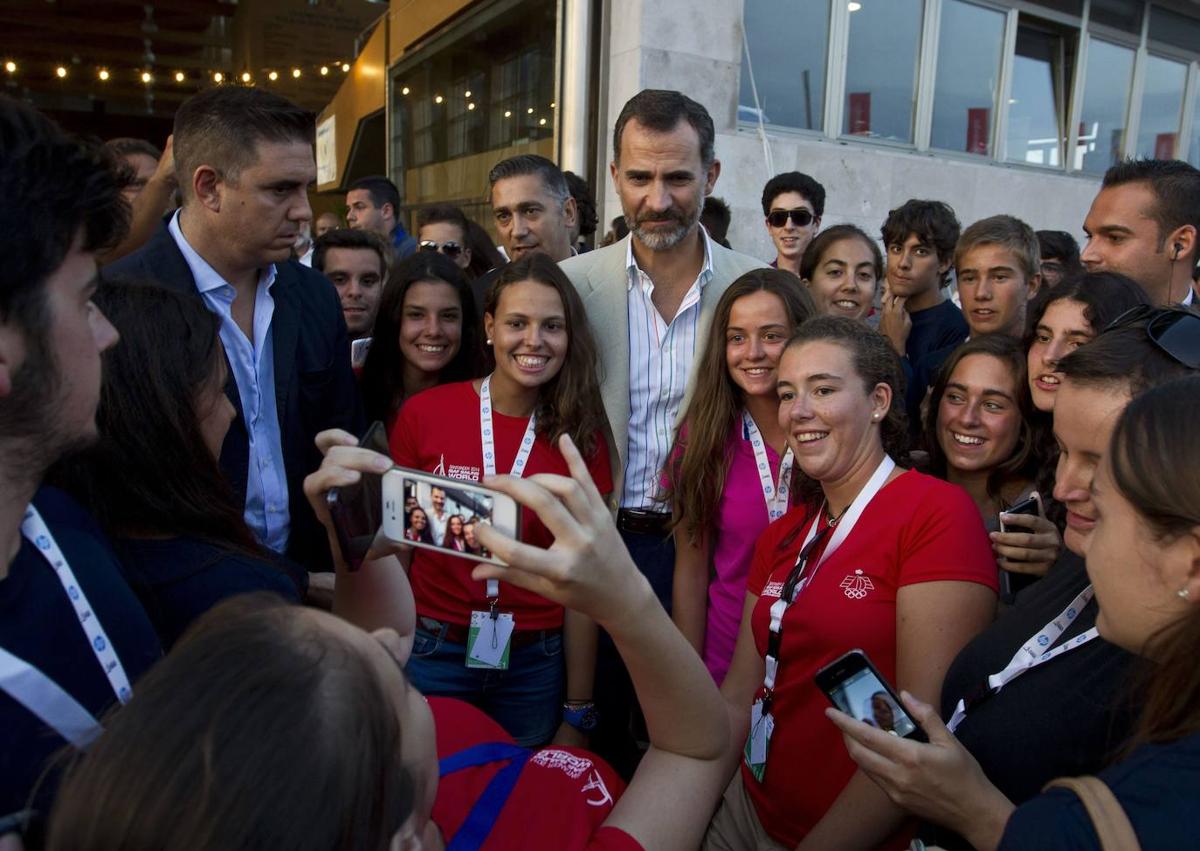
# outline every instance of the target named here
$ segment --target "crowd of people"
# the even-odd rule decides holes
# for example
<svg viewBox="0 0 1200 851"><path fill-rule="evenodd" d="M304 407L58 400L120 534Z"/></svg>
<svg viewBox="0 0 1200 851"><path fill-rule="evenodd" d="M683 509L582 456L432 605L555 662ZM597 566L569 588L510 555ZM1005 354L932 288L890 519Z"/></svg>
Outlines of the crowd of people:
<svg viewBox="0 0 1200 851"><path fill-rule="evenodd" d="M168 143L77 140L30 107L0 95L0 185L10 249L0 288L0 849L379 849L1178 849L1193 843L1189 816L1200 803L1200 503L1191 430L1200 410L1200 171L1180 161L1129 160L1110 168L1083 222L1086 242L1000 214L961 226L950 199L902 199L873 234L827 217L820 175L778 174L762 190L763 223L777 253L768 263L729 248L730 207L712 195L721 172L708 111L679 91L643 90L625 104L613 128L611 176L623 213L600 240L592 188L545 157L522 153L494 164L485 187L499 244L451 202L406 211L391 180L369 176L350 184L341 214L312 214L314 116L263 89L209 88L180 105ZM403 535L377 533L362 561L344 551L329 497L398 467L436 476L403 493ZM865 653L882 679L834 707L815 676L852 649ZM520 505L519 531L489 524L477 485Z"/></svg>

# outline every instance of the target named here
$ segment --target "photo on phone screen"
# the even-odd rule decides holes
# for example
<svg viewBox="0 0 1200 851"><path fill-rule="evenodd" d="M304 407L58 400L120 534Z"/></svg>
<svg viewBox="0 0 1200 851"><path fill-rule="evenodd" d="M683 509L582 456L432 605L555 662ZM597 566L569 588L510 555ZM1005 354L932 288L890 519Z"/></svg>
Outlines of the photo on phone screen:
<svg viewBox="0 0 1200 851"><path fill-rule="evenodd" d="M841 657L820 670L815 677L818 686L839 710L862 722L900 737L924 738L923 732L902 707L898 697L886 683L862 651L855 650Z"/></svg>

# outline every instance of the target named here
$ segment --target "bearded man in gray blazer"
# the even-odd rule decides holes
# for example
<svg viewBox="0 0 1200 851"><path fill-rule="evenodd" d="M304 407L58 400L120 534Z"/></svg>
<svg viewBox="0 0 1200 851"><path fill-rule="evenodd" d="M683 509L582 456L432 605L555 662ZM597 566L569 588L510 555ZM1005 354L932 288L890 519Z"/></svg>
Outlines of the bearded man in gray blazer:
<svg viewBox="0 0 1200 851"><path fill-rule="evenodd" d="M721 169L714 150L715 131L711 117L703 106L677 91L643 90L625 105L614 128L615 159L610 168L631 234L614 245L571 258L561 264L583 301L600 350L602 398L611 429L614 470L614 506L623 540L669 613L675 550L668 532L671 508L658 500L660 473L667 461L678 420L695 384L695 371L717 301L739 275L766 264L716 245L699 223L705 197L712 192ZM627 727L632 693L619 658L603 638L597 660L596 699L600 722L591 743L624 774L637 759Z"/></svg>

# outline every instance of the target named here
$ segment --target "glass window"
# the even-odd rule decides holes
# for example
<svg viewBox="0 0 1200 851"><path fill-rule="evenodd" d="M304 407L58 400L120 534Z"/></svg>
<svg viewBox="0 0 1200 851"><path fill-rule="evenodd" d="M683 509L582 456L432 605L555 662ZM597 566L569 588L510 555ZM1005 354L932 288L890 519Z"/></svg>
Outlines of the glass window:
<svg viewBox="0 0 1200 851"><path fill-rule="evenodd" d="M1200 19L1190 17L1156 6L1151 6L1148 39L1192 51L1200 50Z"/></svg>
<svg viewBox="0 0 1200 851"><path fill-rule="evenodd" d="M808 130L820 130L823 124L825 80L830 4L823 0L746 0L744 15L745 32L763 121L768 124ZM759 118L751 84L750 68L743 51L738 107L738 120L756 122Z"/></svg>
<svg viewBox="0 0 1200 851"><path fill-rule="evenodd" d="M1008 161L1058 167L1062 167L1065 148L1070 82L1074 65L1076 37L1072 33L1049 24L1022 16L1018 28L1013 66L1006 139L1006 157Z"/></svg>
<svg viewBox="0 0 1200 851"><path fill-rule="evenodd" d="M1086 173L1101 174L1121 158L1128 113L1128 104L1134 60L1134 50L1092 38L1089 43L1079 135L1074 164L1075 168Z"/></svg>
<svg viewBox="0 0 1200 851"><path fill-rule="evenodd" d="M847 58L843 134L911 143L913 139L913 120L919 46L922 23L922 0L855 0L848 5L851 10Z"/></svg>
<svg viewBox="0 0 1200 851"><path fill-rule="evenodd" d="M1194 166L1200 167L1200 85L1196 85L1196 91L1195 100L1193 108L1193 117L1190 134L1190 152L1187 160Z"/></svg>
<svg viewBox="0 0 1200 851"><path fill-rule="evenodd" d="M1090 21L1101 24L1133 34L1140 35L1142 18L1143 0L1092 0L1090 8Z"/></svg>
<svg viewBox="0 0 1200 851"><path fill-rule="evenodd" d="M1076 16L1081 16L1083 4L1083 0L1029 0L1034 4Z"/></svg>
<svg viewBox="0 0 1200 851"><path fill-rule="evenodd" d="M991 130L995 109L1005 22L1004 13L957 0L945 0L942 8L931 138L932 147L987 156L991 153Z"/></svg>
<svg viewBox="0 0 1200 851"><path fill-rule="evenodd" d="M1143 91L1136 152L1139 157L1149 157L1161 159L1172 159L1180 154L1177 147L1187 70L1187 65L1154 56L1147 56L1145 69Z"/></svg>

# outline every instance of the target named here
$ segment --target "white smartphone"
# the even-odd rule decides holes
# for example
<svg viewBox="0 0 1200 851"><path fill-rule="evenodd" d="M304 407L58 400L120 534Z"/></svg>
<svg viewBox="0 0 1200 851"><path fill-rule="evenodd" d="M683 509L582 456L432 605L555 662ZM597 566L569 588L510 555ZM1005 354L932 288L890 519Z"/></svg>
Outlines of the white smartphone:
<svg viewBox="0 0 1200 851"><path fill-rule="evenodd" d="M352 368L361 368L364 364L371 344L372 338L369 337L353 340L351 344L351 364Z"/></svg>
<svg viewBox="0 0 1200 851"><path fill-rule="evenodd" d="M520 540L519 507L511 497L476 484L401 467L395 467L382 477L383 534L391 540L468 559L499 564L505 563L480 545L474 530L478 524L489 524L510 537Z"/></svg>

